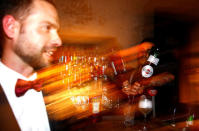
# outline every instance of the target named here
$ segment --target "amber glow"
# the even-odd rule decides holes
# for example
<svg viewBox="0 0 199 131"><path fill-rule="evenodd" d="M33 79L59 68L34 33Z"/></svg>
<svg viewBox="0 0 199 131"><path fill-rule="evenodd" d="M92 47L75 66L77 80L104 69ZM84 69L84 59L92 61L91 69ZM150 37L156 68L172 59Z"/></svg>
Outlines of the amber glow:
<svg viewBox="0 0 199 131"><path fill-rule="evenodd" d="M123 70L127 64L137 60L139 58L143 56L145 51L151 48L152 44L148 43L145 43L117 52L109 53L111 52L103 52L104 50L101 51L97 50L102 54L96 54L88 53L88 50L78 50L81 48L74 49L75 53L71 52L67 52L67 48L62 49L62 56L57 58L60 58L58 63L51 66L45 69L38 71L38 78L44 82L43 90L46 97L44 97L48 113L50 118L56 120L61 120L66 119L72 117L79 119L89 116L93 114L93 107L94 98L98 98L97 99L99 103L99 110L100 112L115 108L120 104L118 100L122 100L121 92L115 84L108 81L104 82L104 75L113 77L114 71L110 60L114 60L116 70ZM108 55L118 56L113 58ZM94 53L96 53L94 49ZM110 57L109 59L106 58Z"/></svg>
<svg viewBox="0 0 199 131"><path fill-rule="evenodd" d="M121 51L117 52L119 56L120 55L122 57L133 55L138 54L141 52L147 51L149 48L150 50L153 45L154 47L154 44L149 42L143 42L143 43L136 46L131 47L123 50L119 50Z"/></svg>

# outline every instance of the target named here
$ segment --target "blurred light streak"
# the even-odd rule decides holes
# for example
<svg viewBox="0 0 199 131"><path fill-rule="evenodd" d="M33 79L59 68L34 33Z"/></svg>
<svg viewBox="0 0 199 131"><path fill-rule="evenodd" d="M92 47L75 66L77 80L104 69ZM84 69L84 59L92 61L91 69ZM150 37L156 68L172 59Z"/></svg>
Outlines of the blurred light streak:
<svg viewBox="0 0 199 131"><path fill-rule="evenodd" d="M91 51L97 54L88 53L89 50L80 50L76 50L74 54L70 52L67 52L67 48L62 49L63 55L61 58L61 64L60 62L45 69L38 71L38 79L44 82L43 91L45 95L44 99L46 104L47 109L50 119L59 120L70 119L68 118L74 117L77 119L79 119L91 116L93 114L92 109L92 99L95 97L99 97L100 101L100 112L101 112L115 108L119 104L118 100L123 99L120 95L121 92L115 84L108 81L108 84L103 82L103 75L111 76L113 72L110 65L110 60L113 60L117 67L116 70L124 70L125 66L130 63L129 69L133 67L132 63L137 61L139 59L143 59L142 61L144 62L145 55L148 49L149 49L154 45L151 43L145 43L126 49L109 53L109 49L103 49L97 48L97 52L94 50ZM96 76L98 77L97 81L92 78ZM104 89L105 84L107 89L105 91ZM70 49L73 51L76 49ZM79 54L76 52L82 52ZM84 58L80 56L86 57ZM114 57L113 59L110 57Z"/></svg>
<svg viewBox="0 0 199 131"><path fill-rule="evenodd" d="M76 119L79 119L84 117L88 117L93 114L92 111L92 98L97 97L99 97L100 101L100 104L102 104L102 87L96 88L93 91L94 84L96 84L92 81L90 84L84 87L74 87L68 90L66 89L61 89L57 91L53 94L49 95L44 98L47 105L46 106L49 113L50 118L52 118L56 120L61 120L66 119L72 117L76 117ZM112 87L109 88L113 88L111 92L110 91L107 97L112 98L112 102L116 101L117 100L113 97L116 96L117 96L117 91ZM102 111L107 110L101 106L103 105L100 105L100 111ZM84 100L87 99L89 100ZM72 112L71 110L72 108Z"/></svg>
<svg viewBox="0 0 199 131"><path fill-rule="evenodd" d="M153 45L154 47L154 44L149 42L144 42L140 44L129 48L118 51L117 54L121 56L122 57L133 55L138 54L141 52L144 52L152 48Z"/></svg>

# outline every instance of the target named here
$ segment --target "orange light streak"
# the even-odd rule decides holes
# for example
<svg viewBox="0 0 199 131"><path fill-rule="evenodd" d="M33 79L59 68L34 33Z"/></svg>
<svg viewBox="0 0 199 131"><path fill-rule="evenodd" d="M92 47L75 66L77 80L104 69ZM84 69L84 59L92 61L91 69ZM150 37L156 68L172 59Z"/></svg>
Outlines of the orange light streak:
<svg viewBox="0 0 199 131"><path fill-rule="evenodd" d="M109 84L105 87L112 91L108 93L107 92L106 97L111 101L105 101L104 98L102 100L102 95L105 95L103 89L104 85L103 81L99 78L96 82L92 79L92 75L95 68L93 67L92 63L88 63L88 61L84 62L84 64L80 63L77 63L77 57L75 56L72 60L59 64L53 65L45 69L38 71L38 79L43 80L44 84L43 90L45 95L44 99L46 104L47 110L50 118L56 120L60 120L67 119L71 117L75 117L76 119L80 119L92 115L92 108L91 110L92 102L92 98L96 97L96 96L100 98L101 107L100 105L100 111L106 111L105 105L103 108L103 104L114 104L117 100L121 91L116 88L115 84ZM146 51L154 45L151 43L142 43L142 44L123 50L117 52L114 54L124 59L124 62L131 62L143 57ZM110 53L105 53L99 57L109 57ZM116 59L115 63L119 65L123 64L121 59L117 61ZM101 70L102 68L99 62L96 69ZM112 68L106 65L106 70L109 70ZM109 71L107 75L111 75ZM109 105L110 108L114 105ZM98 57L100 56L95 56Z"/></svg>

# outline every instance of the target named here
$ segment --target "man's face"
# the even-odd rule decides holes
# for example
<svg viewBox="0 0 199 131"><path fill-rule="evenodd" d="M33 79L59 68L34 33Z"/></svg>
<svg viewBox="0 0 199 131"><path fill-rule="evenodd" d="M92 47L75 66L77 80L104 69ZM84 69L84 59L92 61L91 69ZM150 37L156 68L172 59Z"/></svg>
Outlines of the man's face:
<svg viewBox="0 0 199 131"><path fill-rule="evenodd" d="M55 8L50 4L44 1L39 0L35 0L32 8L31 11L30 15L26 16L28 17L20 23L21 27L19 32L15 39L14 50L17 55L21 58L23 59L23 61L31 66L35 69L39 69L48 65L52 62L53 58L53 54L58 46L61 46L61 41L59 36L58 35L57 31L59 27L58 18L58 16Z"/></svg>

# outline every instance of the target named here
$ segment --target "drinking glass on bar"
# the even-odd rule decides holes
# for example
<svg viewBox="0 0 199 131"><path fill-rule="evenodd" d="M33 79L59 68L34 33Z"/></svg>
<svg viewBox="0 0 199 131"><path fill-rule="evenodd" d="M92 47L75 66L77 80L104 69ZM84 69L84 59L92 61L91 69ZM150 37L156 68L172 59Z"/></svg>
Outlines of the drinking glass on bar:
<svg viewBox="0 0 199 131"><path fill-rule="evenodd" d="M147 125L146 127L147 121L147 116L152 110L152 103L151 99L148 98L144 95L143 94L140 98L138 105L139 110L144 116L144 125L141 129L144 131L148 130L147 129Z"/></svg>

